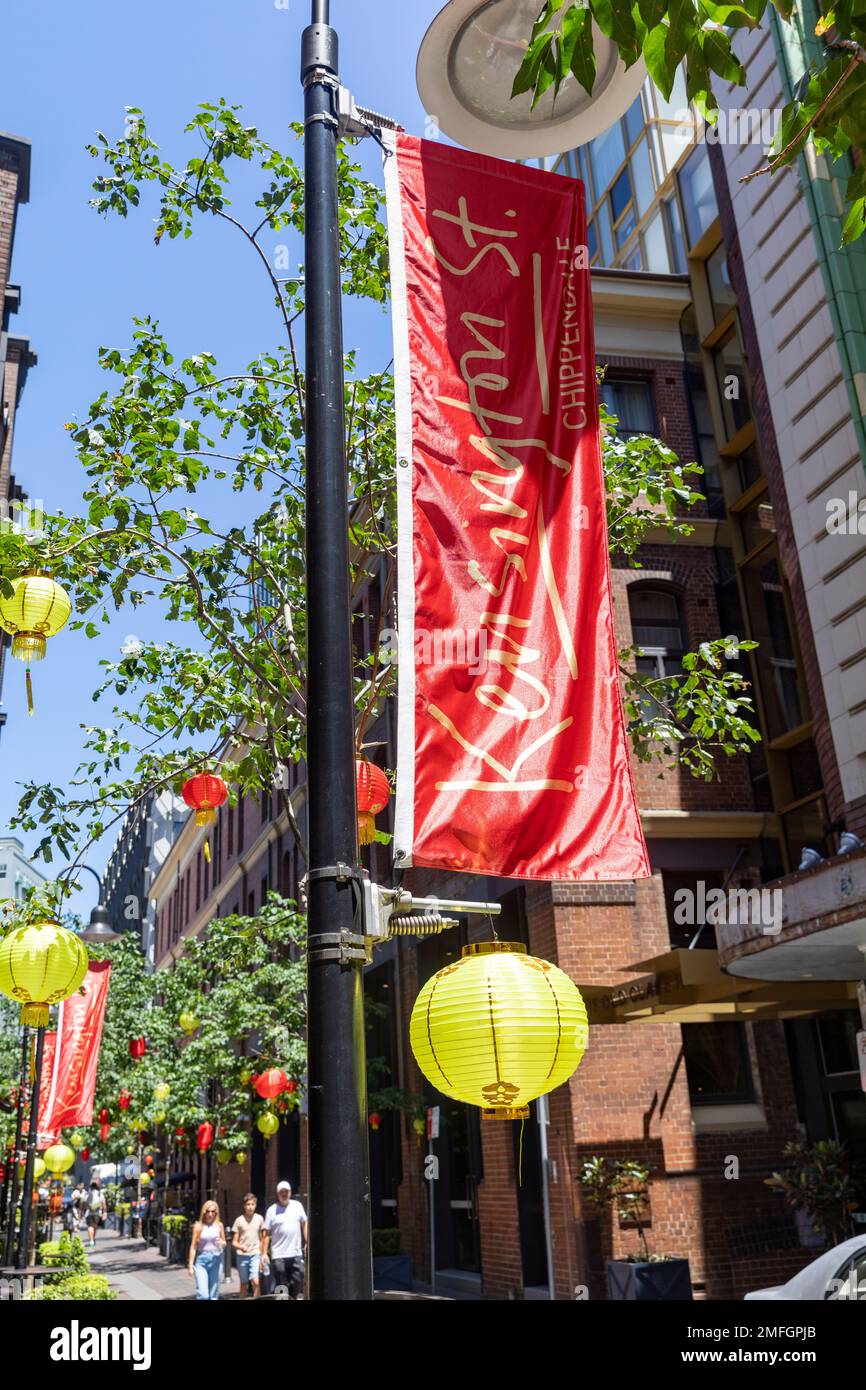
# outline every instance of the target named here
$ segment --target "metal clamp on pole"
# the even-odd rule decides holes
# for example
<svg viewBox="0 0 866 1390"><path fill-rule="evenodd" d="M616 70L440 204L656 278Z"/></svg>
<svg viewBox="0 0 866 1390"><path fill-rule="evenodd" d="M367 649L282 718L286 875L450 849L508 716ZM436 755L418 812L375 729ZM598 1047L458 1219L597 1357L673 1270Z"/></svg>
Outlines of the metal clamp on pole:
<svg viewBox="0 0 866 1390"><path fill-rule="evenodd" d="M367 962L369 958L368 946L364 936L346 932L318 934L315 939L317 944L308 950L308 963L313 964L336 961L345 967L357 961Z"/></svg>

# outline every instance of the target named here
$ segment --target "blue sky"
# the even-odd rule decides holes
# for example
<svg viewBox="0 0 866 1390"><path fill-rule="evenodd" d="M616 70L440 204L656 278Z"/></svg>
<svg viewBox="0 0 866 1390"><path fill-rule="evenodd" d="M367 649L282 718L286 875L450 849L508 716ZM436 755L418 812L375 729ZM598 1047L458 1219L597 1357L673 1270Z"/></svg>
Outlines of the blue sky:
<svg viewBox="0 0 866 1390"><path fill-rule="evenodd" d="M31 497L43 500L47 510L78 511L82 477L62 423L84 412L109 379L96 366L99 345L123 347L129 342L131 317L151 312L158 319L177 354L208 349L229 371L278 339L262 277L249 253L220 226L200 226L192 240L152 244L153 205L147 200L127 222L101 219L87 204L96 166L84 150L98 128L111 137L122 133L125 105L142 107L151 133L169 156L181 160L181 129L200 101L228 100L243 105L248 120L273 144L287 143L286 126L303 115L298 75L300 31L308 21L308 0L148 0L147 5L88 0L87 5L9 5L4 14L4 75L0 103L0 129L31 139L33 147L31 201L19 213L11 279L22 287L22 307L11 332L29 337L40 361L28 378L16 429L13 469ZM63 783L76 766L83 721L99 722L99 709L89 699L99 680L99 657L115 658L124 634L156 635L145 620L130 615L112 623L104 640L66 632L51 643L46 661L34 669L36 718L25 716L22 667L9 662L2 696L9 719L0 741L0 833L5 833L18 796L17 783L29 777ZM443 0L332 0L332 21L341 35L341 77L362 104L393 116L412 132L423 133L424 116L414 84L414 58L427 24ZM390 327L384 313L348 307L345 343L362 347L369 367L384 367L390 356ZM94 899L96 883L87 874L75 907L86 912ZM370 175L380 178L376 146L367 141L362 159ZM99 870L112 845L106 839L89 860Z"/></svg>

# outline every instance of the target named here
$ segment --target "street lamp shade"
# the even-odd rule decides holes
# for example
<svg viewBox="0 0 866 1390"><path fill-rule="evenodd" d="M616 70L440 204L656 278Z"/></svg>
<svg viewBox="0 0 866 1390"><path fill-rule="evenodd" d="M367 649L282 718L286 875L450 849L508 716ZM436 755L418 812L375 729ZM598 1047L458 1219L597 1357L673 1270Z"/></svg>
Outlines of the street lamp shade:
<svg viewBox="0 0 866 1390"><path fill-rule="evenodd" d="M459 144L485 154L511 159L526 159L566 152L603 133L626 111L638 95L646 73L643 58L626 70L615 44L592 23L597 69L592 95L587 94L571 73L567 76L555 98L551 86L532 111L530 91L511 100L512 83L525 53L531 29L539 13L539 0L450 0L429 26L418 55L416 76L421 102L442 131Z"/></svg>
<svg viewBox="0 0 866 1390"><path fill-rule="evenodd" d="M92 909L89 926L80 933L81 939L91 944L109 944L120 939L121 935L113 929L107 908L103 904L99 904Z"/></svg>

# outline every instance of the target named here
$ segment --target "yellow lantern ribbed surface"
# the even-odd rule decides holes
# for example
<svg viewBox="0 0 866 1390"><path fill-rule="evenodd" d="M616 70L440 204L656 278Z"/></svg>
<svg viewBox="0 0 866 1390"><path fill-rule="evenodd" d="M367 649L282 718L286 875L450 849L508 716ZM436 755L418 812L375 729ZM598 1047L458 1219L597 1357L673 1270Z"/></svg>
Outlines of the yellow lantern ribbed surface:
<svg viewBox="0 0 866 1390"><path fill-rule="evenodd" d="M14 637L13 654L24 659L39 659L44 653L45 639L57 634L68 621L72 607L70 597L63 588L47 575L41 574L23 575L12 582L13 593L7 597L0 595L0 626Z"/></svg>
<svg viewBox="0 0 866 1390"><path fill-rule="evenodd" d="M75 1161L75 1154L72 1148L64 1144L60 1143L52 1146L45 1150L43 1157L45 1168L52 1174L60 1174L72 1167Z"/></svg>
<svg viewBox="0 0 866 1390"><path fill-rule="evenodd" d="M69 998L81 985L88 967L88 953L82 941L73 933L58 923L46 921L12 929L0 941L0 991L22 1004L22 1023L36 1027L48 1025L49 1005Z"/></svg>
<svg viewBox="0 0 866 1390"><path fill-rule="evenodd" d="M410 1024L410 1042L419 1067L438 1091L502 1118L513 1118L524 1112L530 1101L564 1083L578 1066L586 1046L588 1034L587 1014L579 991L569 977L551 963L529 956L520 943L492 943L466 947L460 960L438 972L423 986L414 1006Z"/></svg>

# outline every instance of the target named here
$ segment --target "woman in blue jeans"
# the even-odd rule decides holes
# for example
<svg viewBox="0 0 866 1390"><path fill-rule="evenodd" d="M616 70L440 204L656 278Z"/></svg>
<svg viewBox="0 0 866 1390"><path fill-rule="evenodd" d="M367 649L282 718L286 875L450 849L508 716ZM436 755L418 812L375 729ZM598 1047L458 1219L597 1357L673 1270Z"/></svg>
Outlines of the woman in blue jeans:
<svg viewBox="0 0 866 1390"><path fill-rule="evenodd" d="M219 1300L223 1257L226 1241L224 1228L219 1216L219 1208L215 1202L209 1201L202 1206L199 1220L195 1223L191 1240L188 1271L195 1280L197 1300Z"/></svg>

